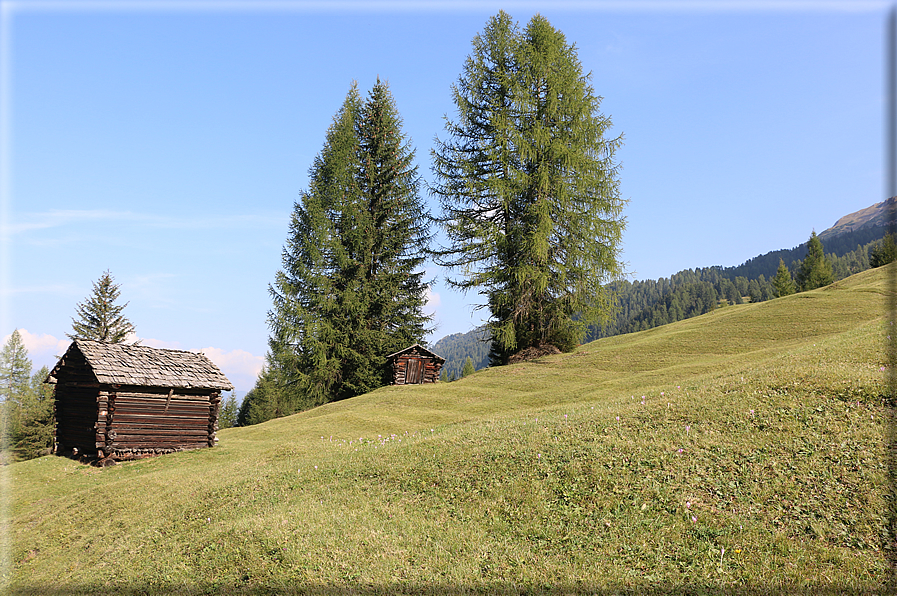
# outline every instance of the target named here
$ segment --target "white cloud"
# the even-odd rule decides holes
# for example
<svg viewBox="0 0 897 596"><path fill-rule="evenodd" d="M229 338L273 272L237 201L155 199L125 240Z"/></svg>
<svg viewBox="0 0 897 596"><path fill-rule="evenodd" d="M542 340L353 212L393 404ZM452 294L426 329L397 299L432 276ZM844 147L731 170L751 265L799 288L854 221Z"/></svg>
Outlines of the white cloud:
<svg viewBox="0 0 897 596"><path fill-rule="evenodd" d="M48 334L34 334L25 329L17 329L30 358L37 358L44 359L49 356L61 356L68 347L71 342L68 338L60 339ZM3 339L3 343L5 346L12 334L6 334Z"/></svg>
<svg viewBox="0 0 897 596"><path fill-rule="evenodd" d="M237 390L244 391L251 389L265 363L265 358L261 356L255 356L248 352L239 349L226 352L220 348L209 347L198 350L208 357L228 378Z"/></svg>
<svg viewBox="0 0 897 596"><path fill-rule="evenodd" d="M426 303L424 309L425 313L430 314L435 314L436 310L441 304L441 298L439 293L435 292L428 286L425 293Z"/></svg>

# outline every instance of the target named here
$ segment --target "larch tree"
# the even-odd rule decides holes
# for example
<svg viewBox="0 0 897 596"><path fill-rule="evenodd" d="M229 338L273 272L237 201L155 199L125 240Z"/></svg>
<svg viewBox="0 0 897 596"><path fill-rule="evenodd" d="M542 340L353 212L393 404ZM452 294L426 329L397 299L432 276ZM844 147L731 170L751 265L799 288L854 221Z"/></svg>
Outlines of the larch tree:
<svg viewBox="0 0 897 596"><path fill-rule="evenodd" d="M619 197L618 167L613 157L622 137L606 138L612 121L599 112L600 103L578 59L576 48L543 17L536 14L522 32L505 12L499 12L473 40L473 49L452 92L458 114L455 120L446 118L447 140L437 140L433 155L436 182L431 190L439 199L443 213L438 217L449 243L432 251L436 262L461 274L447 281L457 288L480 292L490 313L488 328L492 341L491 364L505 364L514 352L532 346L551 344L568 351L583 339L588 326L603 321L612 309L605 283L623 275L618 253L625 223L621 213L626 202Z"/></svg>
<svg viewBox="0 0 897 596"><path fill-rule="evenodd" d="M0 396L3 402L20 402L28 392L31 375L32 362L28 357L28 353L20 334L16 328L11 334L0 352Z"/></svg>
<svg viewBox="0 0 897 596"><path fill-rule="evenodd" d="M84 301L76 306L77 319L73 318L73 333L67 335L72 339L86 339L114 343L122 343L131 334L135 332L134 327L131 323L122 313L128 303L121 305L115 304L120 295L119 285L115 283L112 274L107 270L93 286L93 294Z"/></svg>
<svg viewBox="0 0 897 596"><path fill-rule="evenodd" d="M806 291L826 286L834 282L834 277L831 265L825 255L822 243L813 230L808 243L808 254L801 263L796 274L795 279L798 291Z"/></svg>
<svg viewBox="0 0 897 596"><path fill-rule="evenodd" d="M266 393L270 402L271 386L277 387L275 400L290 403L279 414L361 394L385 384L385 355L422 340L430 318L423 314L427 286L422 265L430 236L428 215L419 193L420 181L414 161L414 151L401 130L401 119L387 85L378 80L366 100L362 101L354 84L327 134L325 144L310 170L309 188L294 206L288 239L283 251L283 265L269 289L274 305L268 316L270 329ZM253 405L248 404L249 421L259 421L252 417Z"/></svg>

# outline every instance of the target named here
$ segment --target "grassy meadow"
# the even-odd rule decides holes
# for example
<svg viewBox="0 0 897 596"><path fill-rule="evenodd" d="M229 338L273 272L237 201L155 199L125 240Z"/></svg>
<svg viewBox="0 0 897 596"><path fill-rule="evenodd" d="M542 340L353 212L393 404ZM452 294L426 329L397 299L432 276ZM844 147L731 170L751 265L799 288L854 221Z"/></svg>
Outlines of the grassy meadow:
<svg viewBox="0 0 897 596"><path fill-rule="evenodd" d="M881 593L889 569L884 551L886 469L883 446L886 434L884 321L886 270L870 270L816 291L762 303L723 307L707 315L643 332L596 341L570 353L476 373L455 383L389 388L256 426L222 431L218 447L96 469L53 455L4 467L8 503L6 590L12 594L224 594L709 593Z"/></svg>

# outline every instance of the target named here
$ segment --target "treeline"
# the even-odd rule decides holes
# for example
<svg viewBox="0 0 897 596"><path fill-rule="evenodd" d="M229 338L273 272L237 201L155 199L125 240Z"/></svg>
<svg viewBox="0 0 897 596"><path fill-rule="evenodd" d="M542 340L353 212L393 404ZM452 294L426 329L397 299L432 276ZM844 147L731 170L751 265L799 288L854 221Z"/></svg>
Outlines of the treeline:
<svg viewBox="0 0 897 596"><path fill-rule="evenodd" d="M789 277L796 277L807 254L808 242L795 249L771 252L751 260L738 267L723 268L719 266L685 270L666 278L631 282L625 280L609 285L616 295L617 311L607 324L590 328L587 341L647 329L704 314L722 306L770 300L778 295L774 282L779 264L784 261ZM835 251L825 253L825 262L831 269L833 280L839 280L868 269L876 251L884 251L884 227L871 228L873 240L863 245L854 245L853 250L844 250L856 239L869 237L870 230L862 230L830 239L827 243L835 245ZM759 271L754 279L739 273ZM775 255L775 264L770 266L767 262L770 255ZM800 258L784 259L791 256Z"/></svg>
<svg viewBox="0 0 897 596"><path fill-rule="evenodd" d="M781 259L785 264L790 279L796 276L807 253L808 242L795 248L775 251L751 259L736 267L712 267L684 270L669 277L655 280L621 281L608 286L615 294L616 310L608 323L601 327L590 327L586 342L601 338L644 330L707 313L722 306L769 300L777 296L774 280ZM825 242L825 261L830 265L834 280L846 278L874 266L895 260L886 254L885 228L880 226L829 238ZM447 359L444 368L448 379L459 378L465 359L471 356L477 370L488 366L489 341L484 342L481 329L462 334L453 334L442 339L433 346L435 352ZM744 274L756 271L755 278ZM861 245L855 244L859 240L867 240ZM876 262L876 251L881 253Z"/></svg>
<svg viewBox="0 0 897 596"><path fill-rule="evenodd" d="M861 269L855 270L861 259L859 254L850 257L851 265L841 267L840 272L845 278L868 267L868 247L885 236L886 226L875 226L833 236L819 236L827 251L826 257L832 259L833 270L837 268L842 257L847 257L858 250L865 255L865 266ZM777 250L749 259L740 265L722 269L730 280L738 276L758 280L761 275L767 278L773 277L776 273L780 258L794 271L797 263L803 259L807 253L807 241L796 247Z"/></svg>

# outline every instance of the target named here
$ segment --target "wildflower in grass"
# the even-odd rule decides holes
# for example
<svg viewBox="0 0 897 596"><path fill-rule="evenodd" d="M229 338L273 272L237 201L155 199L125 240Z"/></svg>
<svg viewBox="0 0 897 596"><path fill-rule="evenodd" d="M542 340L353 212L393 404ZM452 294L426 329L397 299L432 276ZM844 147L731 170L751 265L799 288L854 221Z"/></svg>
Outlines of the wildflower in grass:
<svg viewBox="0 0 897 596"><path fill-rule="evenodd" d="M686 433L689 434L690 430L690 425L686 425Z"/></svg>
<svg viewBox="0 0 897 596"><path fill-rule="evenodd" d="M753 409L751 409L750 412L750 416L753 418L755 414L755 410Z"/></svg>
<svg viewBox="0 0 897 596"><path fill-rule="evenodd" d="M689 509L690 509L691 505L690 501L686 501L686 508Z"/></svg>
<svg viewBox="0 0 897 596"><path fill-rule="evenodd" d="M697 519L696 516L693 516L691 517L692 523L696 523Z"/></svg>
<svg viewBox="0 0 897 596"><path fill-rule="evenodd" d="M676 451L679 453L683 453L684 451L684 449L682 448L680 448Z"/></svg>
<svg viewBox="0 0 897 596"><path fill-rule="evenodd" d="M620 416L616 416L616 421L620 421Z"/></svg>

